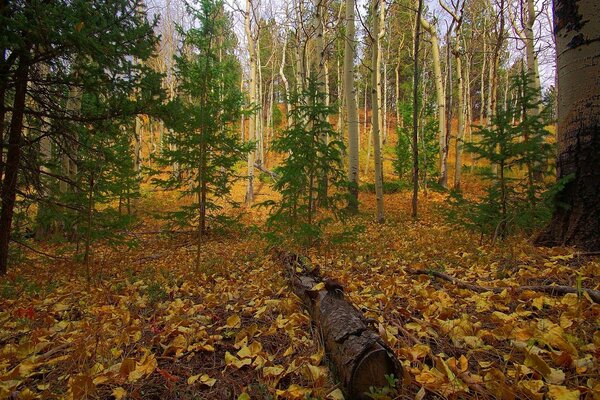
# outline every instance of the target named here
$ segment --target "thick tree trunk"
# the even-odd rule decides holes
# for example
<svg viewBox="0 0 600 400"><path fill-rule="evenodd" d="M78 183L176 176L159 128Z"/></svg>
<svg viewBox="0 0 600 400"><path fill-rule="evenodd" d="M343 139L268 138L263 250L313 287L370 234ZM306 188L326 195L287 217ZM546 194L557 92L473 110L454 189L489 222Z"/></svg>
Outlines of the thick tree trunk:
<svg viewBox="0 0 600 400"><path fill-rule="evenodd" d="M350 198L348 207L351 212L358 212L359 178L359 126L356 97L354 82L354 72L355 45L354 0L346 0L346 34L344 56L344 93L347 110L348 132L348 178L350 185Z"/></svg>
<svg viewBox="0 0 600 400"><path fill-rule="evenodd" d="M12 113L8 138L8 147L5 170L5 175L2 182L1 199L0 224L0 275L6 274L8 261L8 254L16 196L16 192L20 161L24 111L26 98L29 69L29 63L28 50L24 51L19 60L19 64L15 73L15 90Z"/></svg>
<svg viewBox="0 0 600 400"><path fill-rule="evenodd" d="M557 207L549 226L538 236L536 243L542 245L574 245L588 251L600 251L600 79L600 65L597 60L600 55L600 26L597 22L600 17L600 3L595 0L555 0L554 4L555 32L557 44L558 96L558 154L557 167L559 180L571 178L557 196Z"/></svg>
<svg viewBox="0 0 600 400"><path fill-rule="evenodd" d="M379 111L379 103L378 86L380 71L379 73L381 59L379 55L379 18L373 18L372 62L373 68L372 73L372 115L371 119L372 123L372 136L375 164L375 186L377 209L377 221L380 223L384 222L383 178L380 132ZM372 0L372 15L377 15L378 9L381 0Z"/></svg>
<svg viewBox="0 0 600 400"><path fill-rule="evenodd" d="M320 331L328 357L334 366L339 379L348 399L368 399L367 394L371 387L385 387L387 383L385 376L393 374L397 378L401 376L402 367L393 352L369 325L369 321L345 298L342 287L335 281L325 280L324 289L312 290L315 286L323 281L317 272L306 265L299 256L288 253L280 253L279 257L285 269L295 294L301 299Z"/></svg>

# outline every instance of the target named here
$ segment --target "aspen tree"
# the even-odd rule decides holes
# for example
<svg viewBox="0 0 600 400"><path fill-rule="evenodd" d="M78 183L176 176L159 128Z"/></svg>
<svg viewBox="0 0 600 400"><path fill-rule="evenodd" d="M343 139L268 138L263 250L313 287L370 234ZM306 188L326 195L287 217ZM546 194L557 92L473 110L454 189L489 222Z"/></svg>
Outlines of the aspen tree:
<svg viewBox="0 0 600 400"><path fill-rule="evenodd" d="M438 37L435 27L424 18L420 16L420 26L430 34L432 46L432 59L434 72L436 92L439 132L439 170L440 176L439 181L443 186L447 186L447 158L445 157L447 138L446 109L445 94L441 66Z"/></svg>
<svg viewBox="0 0 600 400"><path fill-rule="evenodd" d="M379 46L379 42L380 32L379 27L380 19L376 17L383 0L372 0L373 29L371 33L372 44L372 69L371 73L372 93L372 143L374 152L375 164L375 185L377 208L377 220L380 224L384 222L383 177L382 162L380 132L378 92L378 80L380 63Z"/></svg>
<svg viewBox="0 0 600 400"><path fill-rule="evenodd" d="M249 85L249 101L252 108L256 107L257 100L256 96L257 84L257 76L256 39L253 33L251 22L253 10L252 0L246 0L245 21L245 30L247 42L247 47L249 55L250 73L248 87ZM247 162L247 182L245 200L246 204L252 204L254 200L254 174L255 150L248 151ZM248 129L249 133L248 138L249 141L255 141L256 137L257 117L256 112L252 112L249 119Z"/></svg>
<svg viewBox="0 0 600 400"><path fill-rule="evenodd" d="M348 179L350 183L350 197L348 207L352 212L358 212L359 162L359 124L356 100L357 95L354 83L355 34L354 13L354 0L346 0L346 11L345 15L346 21L346 32L344 56L344 91L347 115L348 131Z"/></svg>
<svg viewBox="0 0 600 400"><path fill-rule="evenodd" d="M548 226L537 238L537 244L552 246L573 245L589 251L600 251L600 79L600 65L597 60L600 49L600 41L591 39L600 37L600 3L594 0L555 0L554 5L554 25L557 45L558 105L558 151L557 166L559 182L564 182L556 199L557 203L552 220Z"/></svg>

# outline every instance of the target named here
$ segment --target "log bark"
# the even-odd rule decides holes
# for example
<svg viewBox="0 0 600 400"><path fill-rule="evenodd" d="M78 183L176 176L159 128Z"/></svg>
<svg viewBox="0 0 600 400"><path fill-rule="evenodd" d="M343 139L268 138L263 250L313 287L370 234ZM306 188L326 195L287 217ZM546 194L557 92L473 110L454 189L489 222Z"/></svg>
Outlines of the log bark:
<svg viewBox="0 0 600 400"><path fill-rule="evenodd" d="M384 387L387 383L385 375L401 376L401 366L393 352L370 326L365 318L345 297L341 286L333 281L325 281L325 288L320 290L311 290L318 284L323 281L318 272L308 267L298 255L281 251L277 256L284 267L294 293L301 299L319 329L326 353L333 366L348 399L366 399L370 387Z"/></svg>

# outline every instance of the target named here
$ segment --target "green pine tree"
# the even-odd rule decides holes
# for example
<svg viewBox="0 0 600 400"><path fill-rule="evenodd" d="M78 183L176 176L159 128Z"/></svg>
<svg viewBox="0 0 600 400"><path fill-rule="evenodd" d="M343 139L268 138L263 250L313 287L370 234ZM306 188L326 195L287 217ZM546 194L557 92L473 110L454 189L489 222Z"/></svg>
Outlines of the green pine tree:
<svg viewBox="0 0 600 400"><path fill-rule="evenodd" d="M325 93L314 78L309 78L306 89L301 93L295 93L290 96L289 102L292 107L288 117L292 125L273 141L271 149L287 156L282 164L274 170L278 177L273 188L281 194L281 198L278 202L269 201L261 204L271 208L271 213L268 219L269 237L276 242L294 242L301 245L314 245L322 236L325 225L334 219L343 217L343 210L347 202L347 185L342 158L345 148L339 134L328 121L328 117L337 112L335 106L325 106ZM327 189L321 184L320 180L325 175L328 179ZM328 142L323 141L322 137L328 137Z"/></svg>
<svg viewBox="0 0 600 400"><path fill-rule="evenodd" d="M156 183L168 189L178 190L182 197L192 198L190 202L179 210L170 214L171 221L179 226L194 226L197 237L196 269L201 265L201 245L207 230L209 220L215 223L223 220L224 216L219 213L225 200L234 203L229 197L232 185L237 178L236 164L244 158L251 146L240 142L238 135L232 129L240 114L242 97L239 87L240 67L234 54L235 45L230 16L225 13L222 0L202 0L196 9L188 3L188 10L194 18L194 27L184 33L184 47L187 51L176 59L178 84L177 96L168 106L168 116L165 122L173 130L165 136L165 147L163 153L157 160L160 166L165 167L177 162L180 174L154 178Z"/></svg>
<svg viewBox="0 0 600 400"><path fill-rule="evenodd" d="M481 169L479 175L488 183L484 198L474 201L465 200L460 193L453 193L451 199L453 207L449 213L452 219L480 231L482 235L491 235L494 242L496 238L502 239L515 230L530 230L543 223L550 214L549 190L543 179L549 172L545 166L554 149L548 140L550 133L544 124L546 110L539 114L539 102L535 100L537 94L532 89L530 83L531 77L523 72L513 78L511 87L518 95L517 105L508 105L505 110L499 106L489 126L480 126L475 133L477 140L472 143L465 144L465 150L472 153L475 159L486 161L490 167Z"/></svg>

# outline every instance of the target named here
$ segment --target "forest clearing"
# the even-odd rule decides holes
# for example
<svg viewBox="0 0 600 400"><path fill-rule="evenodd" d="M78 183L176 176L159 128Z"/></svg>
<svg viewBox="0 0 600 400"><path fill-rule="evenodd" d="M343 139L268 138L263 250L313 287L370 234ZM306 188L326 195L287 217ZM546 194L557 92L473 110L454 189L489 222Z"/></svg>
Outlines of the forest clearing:
<svg viewBox="0 0 600 400"><path fill-rule="evenodd" d="M593 0L252 0L32 0L0 3L0 399L331 399L465 399L600 400L600 63L600 4Z"/></svg>

